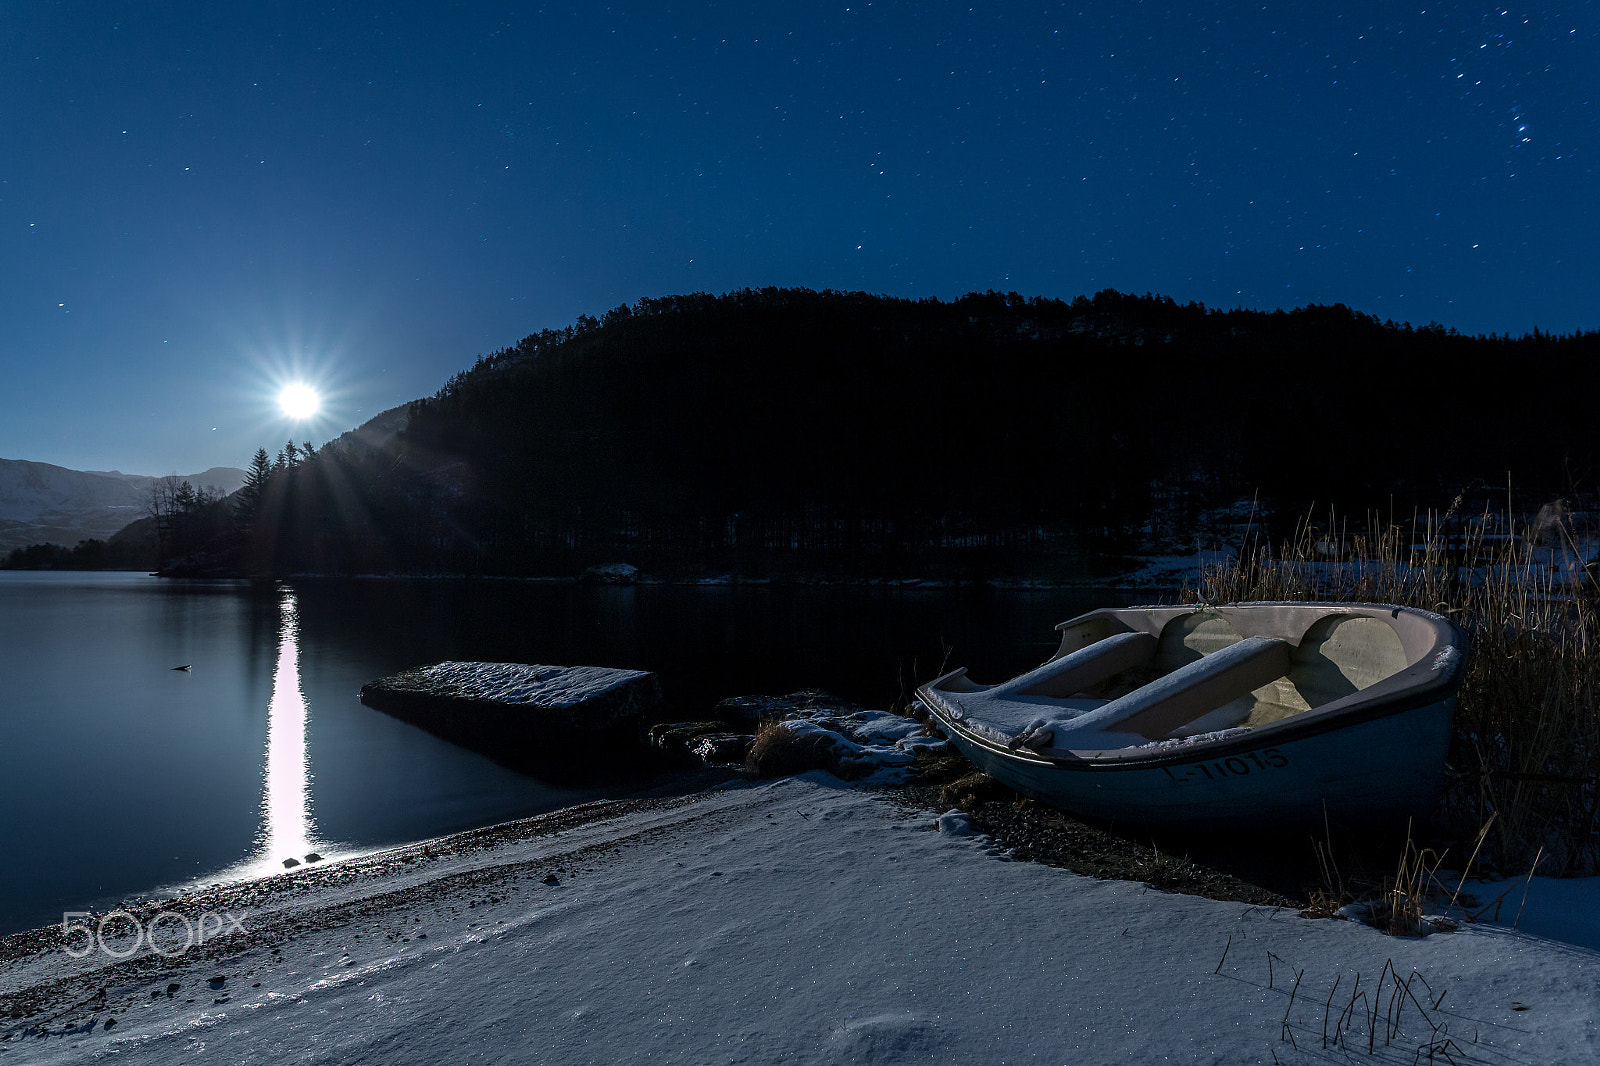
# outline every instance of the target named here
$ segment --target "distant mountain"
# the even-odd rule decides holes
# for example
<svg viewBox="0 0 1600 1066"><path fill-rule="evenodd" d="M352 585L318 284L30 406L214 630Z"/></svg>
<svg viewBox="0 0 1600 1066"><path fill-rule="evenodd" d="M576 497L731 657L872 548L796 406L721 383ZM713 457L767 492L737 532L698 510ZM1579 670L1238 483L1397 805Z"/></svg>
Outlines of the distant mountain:
<svg viewBox="0 0 1600 1066"><path fill-rule="evenodd" d="M151 486L164 479L148 475L74 470L32 461L0 459L0 554L29 544L54 543L69 547L88 538L105 539L144 515ZM243 482L245 471L229 467L215 467L197 474L177 476L198 488L210 488L226 494L235 491Z"/></svg>

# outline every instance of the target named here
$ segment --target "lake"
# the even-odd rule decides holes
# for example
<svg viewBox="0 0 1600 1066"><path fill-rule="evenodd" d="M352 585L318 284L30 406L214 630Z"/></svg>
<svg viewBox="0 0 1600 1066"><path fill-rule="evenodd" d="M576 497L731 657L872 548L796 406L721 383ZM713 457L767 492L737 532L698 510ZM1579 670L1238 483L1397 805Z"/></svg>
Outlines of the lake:
<svg viewBox="0 0 1600 1066"><path fill-rule="evenodd" d="M269 583L164 580L140 574L0 572L0 899L0 934L61 921L62 913L201 882L279 872L284 858L314 851L331 858L534 814L625 790L625 781L551 782L520 774L358 703L362 683L405 668L446 659L598 665L656 670L676 711L695 717L725 696L818 687L867 705L886 706L944 665L969 665L979 680L998 680L1035 665L1054 650L1052 625L1084 610L1130 600L1082 589L729 586L586 587L564 582L433 579L305 580Z"/></svg>

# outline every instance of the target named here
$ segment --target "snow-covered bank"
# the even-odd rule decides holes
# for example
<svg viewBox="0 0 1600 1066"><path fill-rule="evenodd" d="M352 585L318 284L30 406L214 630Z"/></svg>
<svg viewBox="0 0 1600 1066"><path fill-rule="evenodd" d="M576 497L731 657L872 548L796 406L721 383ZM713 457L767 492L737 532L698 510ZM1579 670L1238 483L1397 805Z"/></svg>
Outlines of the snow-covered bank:
<svg viewBox="0 0 1600 1066"><path fill-rule="evenodd" d="M147 968L106 969L102 954L75 961L55 947L0 962L0 1000L56 980L47 1032L9 1028L0 1060L62 1062L113 1056L116 1062L772 1062L1316 1062L1368 1056L1368 1013L1360 998L1345 1012L1358 971L1358 996L1375 991L1385 966L1426 978L1392 1027L1391 984L1377 999L1373 1061L1410 1063L1431 1042L1460 1062L1594 1062L1600 1041L1600 953L1486 925L1420 940L1392 939L1363 926L1079 877L1050 867L1006 861L984 838L937 833L932 817L819 773L759 786L725 788L551 831L458 850L415 848L389 864L369 860L278 878L255 895L237 937Z"/></svg>

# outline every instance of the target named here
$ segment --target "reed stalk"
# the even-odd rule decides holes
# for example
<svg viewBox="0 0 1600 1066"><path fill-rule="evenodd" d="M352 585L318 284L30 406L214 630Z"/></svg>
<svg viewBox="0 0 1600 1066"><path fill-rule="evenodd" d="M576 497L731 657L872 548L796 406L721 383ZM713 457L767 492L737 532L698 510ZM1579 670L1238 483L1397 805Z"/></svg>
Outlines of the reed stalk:
<svg viewBox="0 0 1600 1066"><path fill-rule="evenodd" d="M1442 514L1417 514L1408 529L1369 515L1363 532L1351 534L1347 523L1331 516L1322 527L1302 519L1292 537L1277 548L1261 544L1203 569L1197 584L1182 593L1186 602L1220 603L1267 600L1378 602L1420 607L1447 615L1467 632L1472 646L1455 716L1448 783L1435 817L1435 826L1468 842L1493 815L1492 855L1499 869L1524 868L1542 846L1546 872L1573 874L1600 870L1597 784L1600 780L1600 643L1600 595L1568 523L1559 519L1525 527L1503 512L1464 517L1453 507Z"/></svg>

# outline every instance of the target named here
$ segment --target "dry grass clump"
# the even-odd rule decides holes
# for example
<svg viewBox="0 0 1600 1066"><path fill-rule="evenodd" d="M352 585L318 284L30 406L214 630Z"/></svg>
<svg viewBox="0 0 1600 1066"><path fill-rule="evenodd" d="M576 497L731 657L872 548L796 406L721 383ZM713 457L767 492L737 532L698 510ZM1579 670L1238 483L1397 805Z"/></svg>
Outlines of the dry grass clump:
<svg viewBox="0 0 1600 1066"><path fill-rule="evenodd" d="M837 772L839 765L838 754L831 737L824 733L800 733L789 727L787 721L767 721L760 724L746 761L748 771L763 777L787 776L819 769Z"/></svg>
<svg viewBox="0 0 1600 1066"><path fill-rule="evenodd" d="M1017 793L985 773L973 771L943 786L940 792L940 802L947 807L972 812L982 803L991 802L1015 801L1018 797Z"/></svg>
<svg viewBox="0 0 1600 1066"><path fill-rule="evenodd" d="M1550 860L1547 872L1578 873L1600 869L1600 707L1600 619L1592 569L1586 570L1569 525L1559 516L1521 527L1505 514L1488 513L1465 520L1452 511L1417 518L1409 531L1369 519L1367 534L1351 535L1332 520L1324 533L1306 524L1275 552L1266 546L1202 570L1198 588L1183 590L1186 601L1213 603L1265 600L1384 602L1419 607L1447 615L1467 632L1472 648L1458 703L1450 760L1451 772L1439 813L1442 827L1466 840L1493 815L1497 824L1487 857L1502 870L1524 867L1542 846Z"/></svg>
<svg viewBox="0 0 1600 1066"><path fill-rule="evenodd" d="M1426 934L1423 918L1428 902L1444 888L1437 876L1444 856L1429 849L1419 849L1408 836L1395 876L1386 883L1385 889L1373 903L1370 923L1392 936L1417 936Z"/></svg>
<svg viewBox="0 0 1600 1066"><path fill-rule="evenodd" d="M945 786L963 777L973 775L972 764L951 746L941 750L918 749L914 754L914 765L918 781L923 784Z"/></svg>

